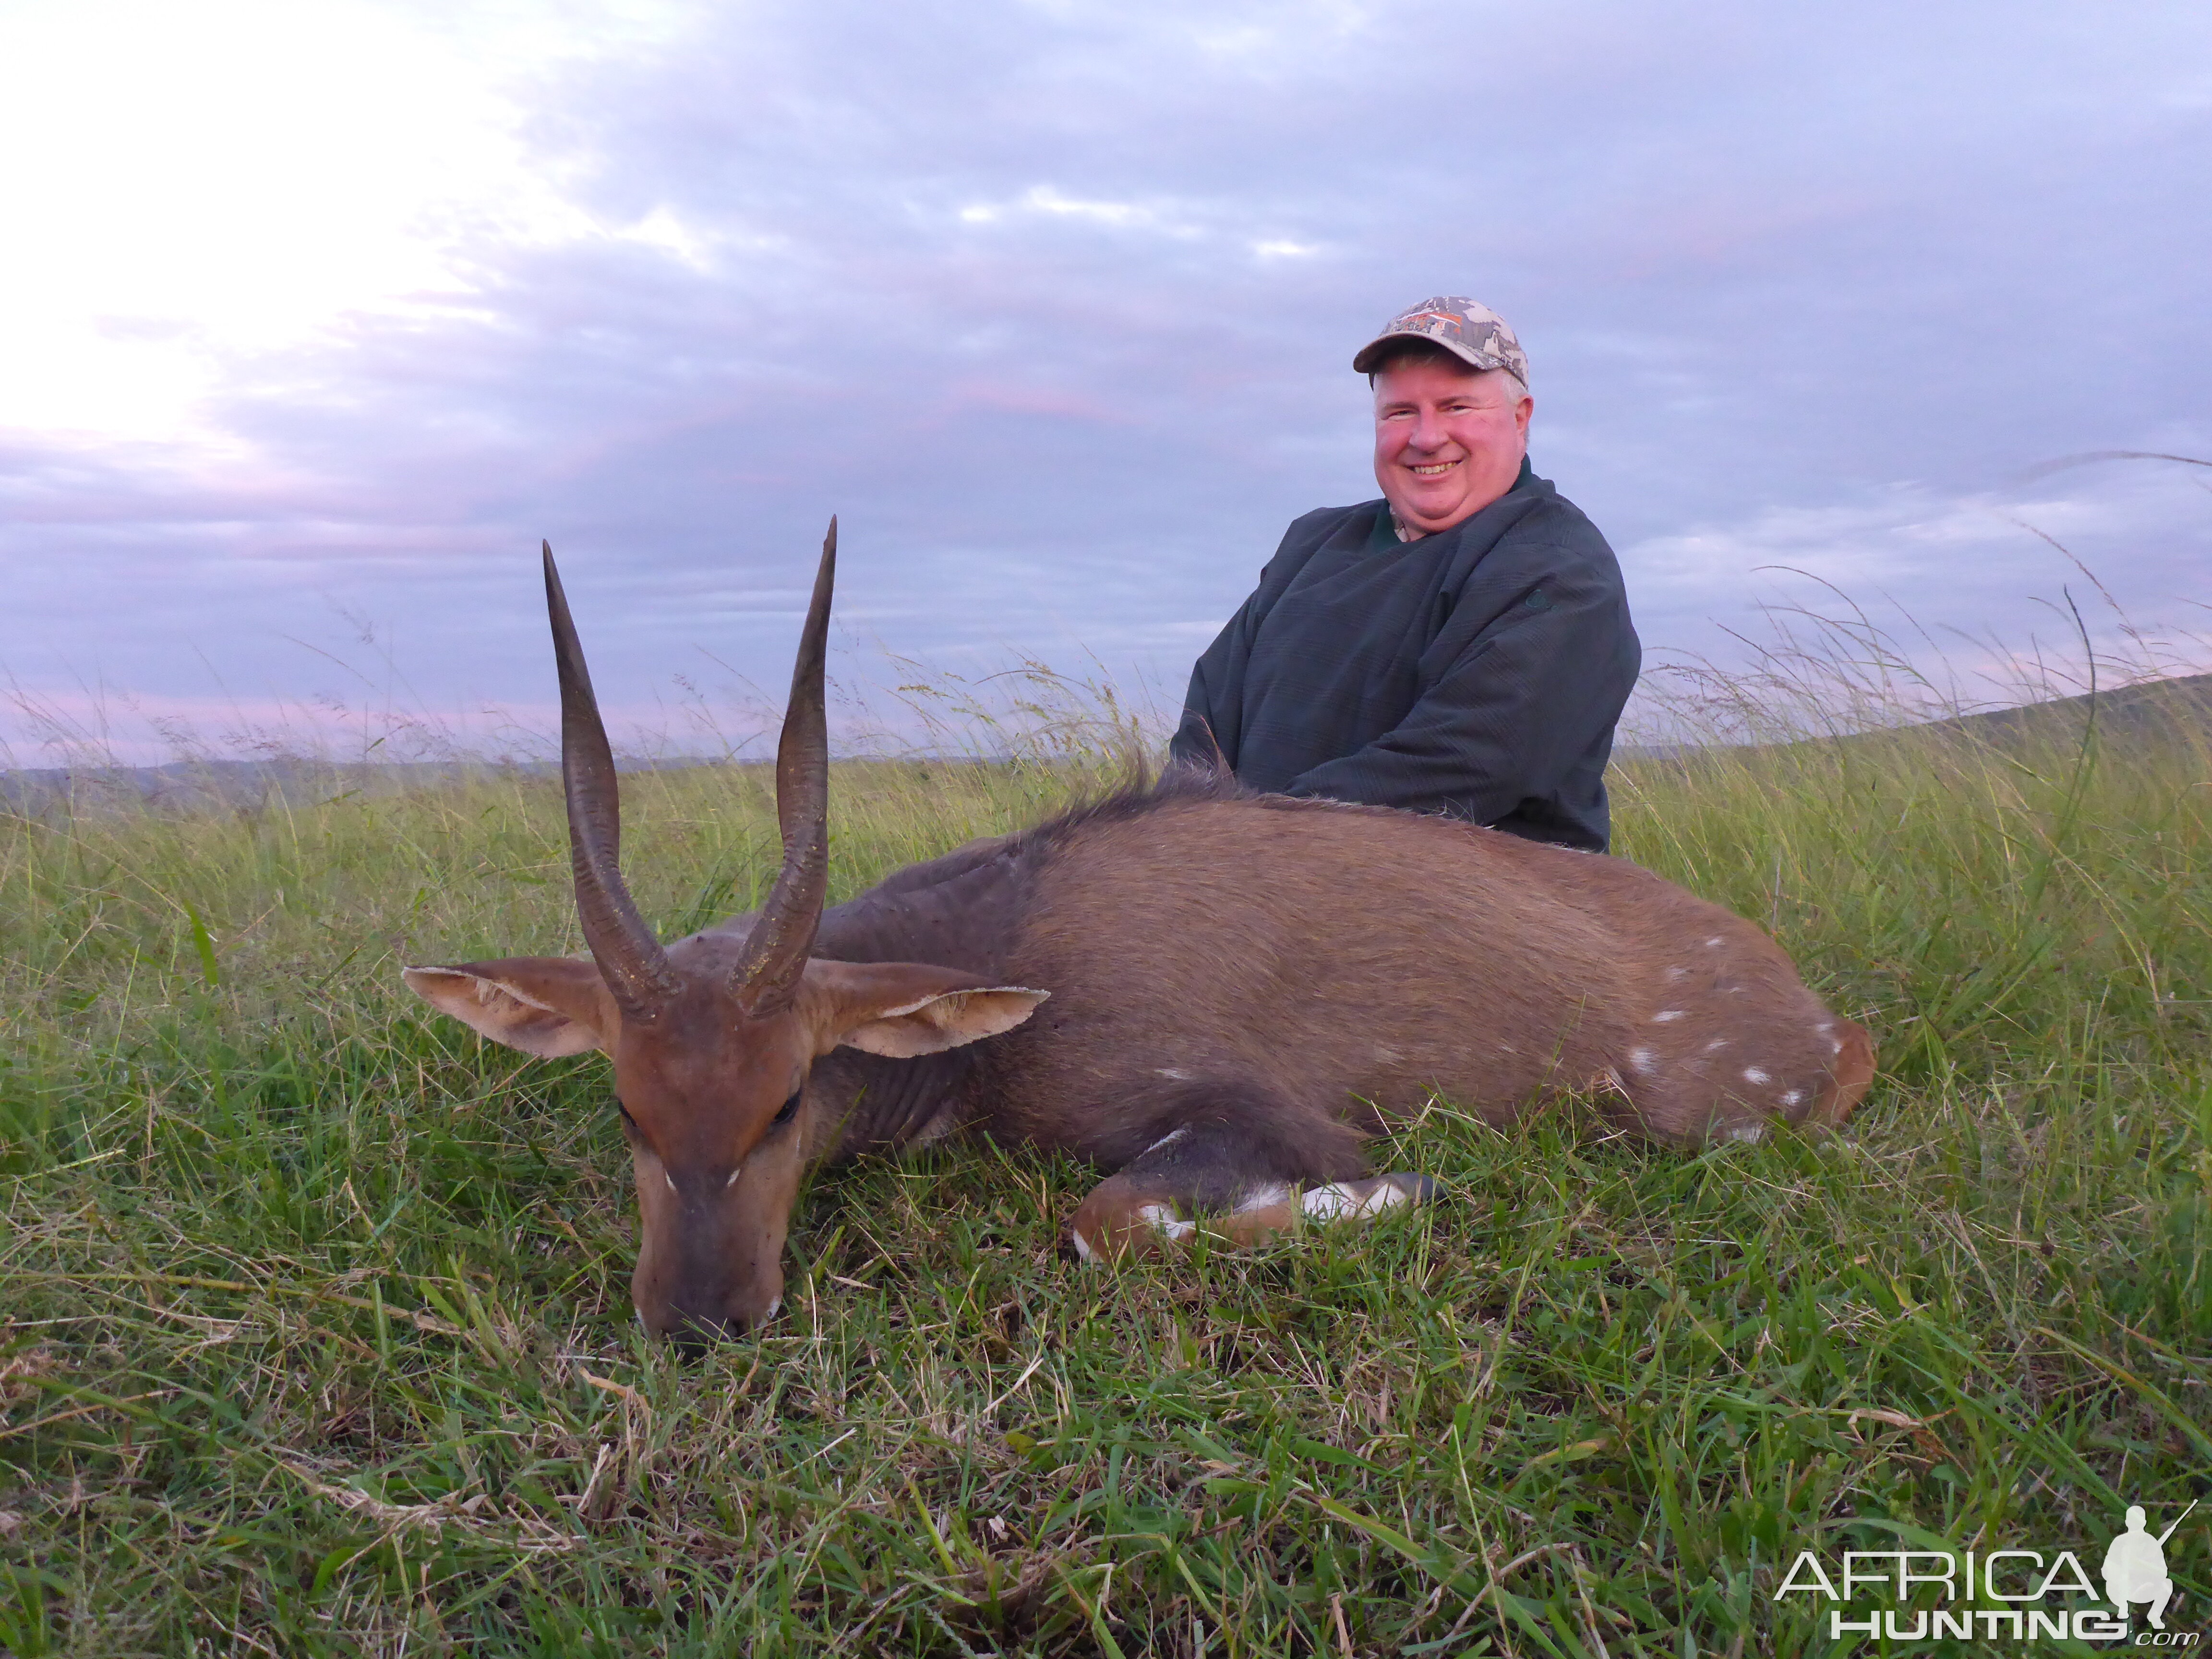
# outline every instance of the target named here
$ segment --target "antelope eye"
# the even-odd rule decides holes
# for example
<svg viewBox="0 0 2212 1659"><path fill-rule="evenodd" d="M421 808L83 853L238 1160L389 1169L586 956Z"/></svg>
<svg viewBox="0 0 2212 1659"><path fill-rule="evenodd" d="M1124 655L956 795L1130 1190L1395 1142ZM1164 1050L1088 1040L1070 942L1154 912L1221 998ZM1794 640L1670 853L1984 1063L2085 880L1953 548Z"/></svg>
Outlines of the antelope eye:
<svg viewBox="0 0 2212 1659"><path fill-rule="evenodd" d="M803 1087L794 1090L781 1108L772 1121L771 1127L780 1127L789 1122L795 1115L800 1103L803 1093Z"/></svg>

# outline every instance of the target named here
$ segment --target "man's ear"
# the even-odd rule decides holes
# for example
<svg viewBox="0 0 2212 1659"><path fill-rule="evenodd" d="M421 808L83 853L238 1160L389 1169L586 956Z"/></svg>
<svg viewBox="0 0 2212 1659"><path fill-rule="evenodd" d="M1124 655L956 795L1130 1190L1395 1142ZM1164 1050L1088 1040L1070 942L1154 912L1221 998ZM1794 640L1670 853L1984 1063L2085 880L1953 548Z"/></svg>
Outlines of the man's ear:
<svg viewBox="0 0 2212 1659"><path fill-rule="evenodd" d="M846 1045L887 1057L912 1058L960 1046L1008 1030L1023 1023L1049 993L1040 989L994 985L970 973L916 963L845 963L817 960L807 963L805 985L817 1006L817 1053Z"/></svg>
<svg viewBox="0 0 2212 1659"><path fill-rule="evenodd" d="M444 966L407 967L402 970L406 985L434 1007L465 1023L486 1038L540 1057L563 1057L610 1046L615 1035L616 1009L594 963L571 958L523 957Z"/></svg>

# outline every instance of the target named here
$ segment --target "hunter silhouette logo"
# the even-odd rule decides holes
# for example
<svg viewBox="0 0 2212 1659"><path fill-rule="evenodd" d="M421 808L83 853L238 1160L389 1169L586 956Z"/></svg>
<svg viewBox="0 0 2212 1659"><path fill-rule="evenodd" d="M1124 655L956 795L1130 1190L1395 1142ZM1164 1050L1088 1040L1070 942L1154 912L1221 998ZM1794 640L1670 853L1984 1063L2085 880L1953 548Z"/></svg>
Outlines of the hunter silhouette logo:
<svg viewBox="0 0 2212 1659"><path fill-rule="evenodd" d="M2166 1567L2163 1547L2197 1504L2195 1500L2165 1532L2154 1537L2148 1532L2145 1509L2131 1505L2125 1512L2126 1529L2108 1546L2102 1565L2102 1576L2107 1595L2122 1620L2130 1618L2130 1603L2149 1603L2148 1620L2153 1629L2164 1630L2163 1613L2174 1591Z"/></svg>

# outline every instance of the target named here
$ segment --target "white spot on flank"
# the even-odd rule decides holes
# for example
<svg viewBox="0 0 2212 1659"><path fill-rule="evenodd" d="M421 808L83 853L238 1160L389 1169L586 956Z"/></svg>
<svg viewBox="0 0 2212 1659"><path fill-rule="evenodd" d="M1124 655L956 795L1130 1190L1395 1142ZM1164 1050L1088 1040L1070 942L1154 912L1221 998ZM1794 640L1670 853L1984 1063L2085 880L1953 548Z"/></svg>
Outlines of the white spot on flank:
<svg viewBox="0 0 2212 1659"><path fill-rule="evenodd" d="M1666 1023L1680 1019L1685 1016L1685 1011L1678 1009L1660 1011L1652 1017L1652 1023Z"/></svg>
<svg viewBox="0 0 2212 1659"><path fill-rule="evenodd" d="M1185 1069L1178 1067L1164 1067L1158 1069L1157 1074L1171 1080L1186 1081L1192 1079L1192 1073Z"/></svg>
<svg viewBox="0 0 2212 1659"><path fill-rule="evenodd" d="M1779 1097L1780 1103L1785 1107L1795 1107L1802 1098L1802 1091L1795 1089L1784 1092Z"/></svg>
<svg viewBox="0 0 2212 1659"><path fill-rule="evenodd" d="M1169 1206L1158 1205L1149 1205L1139 1207L1135 1212L1135 1219L1152 1226L1169 1240L1179 1242L1191 1236L1195 1231L1195 1224L1176 1218Z"/></svg>
<svg viewBox="0 0 2212 1659"><path fill-rule="evenodd" d="M1830 1042L1832 1054L1840 1054L1843 1044L1842 1040L1832 1038Z"/></svg>
<svg viewBox="0 0 2212 1659"><path fill-rule="evenodd" d="M1374 1190L1364 1198L1359 1196L1351 1183L1335 1183L1309 1189L1300 1198L1300 1208L1306 1216L1317 1221L1366 1216L1410 1200L1409 1195L1392 1182L1376 1182Z"/></svg>
<svg viewBox="0 0 2212 1659"><path fill-rule="evenodd" d="M1761 1068L1754 1066L1746 1068L1741 1074L1745 1080L1754 1085L1764 1085L1771 1080L1769 1073Z"/></svg>
<svg viewBox="0 0 2212 1659"><path fill-rule="evenodd" d="M1268 1208L1286 1202L1291 1195L1287 1187L1279 1184L1273 1184L1256 1189L1246 1196L1236 1207L1236 1213L1247 1213Z"/></svg>
<svg viewBox="0 0 2212 1659"><path fill-rule="evenodd" d="M1687 976L1690 969L1686 966L1675 966L1667 969L1665 977L1671 981L1679 981Z"/></svg>
<svg viewBox="0 0 2212 1659"><path fill-rule="evenodd" d="M735 1184L742 1171L742 1165L732 1169L725 1183L725 1189Z"/></svg>
<svg viewBox="0 0 2212 1659"><path fill-rule="evenodd" d="M1631 1051L1629 1057L1632 1066L1639 1073L1649 1073L1654 1069L1656 1059L1655 1051L1647 1048L1638 1048Z"/></svg>
<svg viewBox="0 0 2212 1659"><path fill-rule="evenodd" d="M1831 1020L1825 1020L1818 1024L1815 1029L1821 1035L1825 1036L1832 1036L1834 1029L1834 1023Z"/></svg>
<svg viewBox="0 0 2212 1659"><path fill-rule="evenodd" d="M1728 1047L1729 1040L1723 1038L1716 1038L1707 1042L1703 1051L1709 1054L1717 1052Z"/></svg>
<svg viewBox="0 0 2212 1659"><path fill-rule="evenodd" d="M1188 1133L1187 1127L1175 1129L1161 1138L1145 1149L1144 1156L1171 1145Z"/></svg>
<svg viewBox="0 0 2212 1659"><path fill-rule="evenodd" d="M1723 942L1722 936L1713 936L1705 939L1705 944L1708 948L1718 948Z"/></svg>
<svg viewBox="0 0 2212 1659"><path fill-rule="evenodd" d="M1096 1262L1098 1259L1097 1253L1079 1231L1071 1230L1071 1238L1079 1260L1086 1263Z"/></svg>
<svg viewBox="0 0 2212 1659"><path fill-rule="evenodd" d="M1728 1139L1734 1141L1755 1143L1763 1139L1766 1131L1766 1126L1763 1123L1749 1123L1735 1126L1726 1132Z"/></svg>

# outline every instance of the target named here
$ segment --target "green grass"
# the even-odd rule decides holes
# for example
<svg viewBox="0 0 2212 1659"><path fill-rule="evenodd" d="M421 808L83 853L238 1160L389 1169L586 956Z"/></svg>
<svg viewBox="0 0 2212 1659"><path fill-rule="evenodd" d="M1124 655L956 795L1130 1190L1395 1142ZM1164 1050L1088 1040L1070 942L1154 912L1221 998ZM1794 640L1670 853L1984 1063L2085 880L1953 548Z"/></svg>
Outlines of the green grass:
<svg viewBox="0 0 2212 1659"><path fill-rule="evenodd" d="M1638 763L1618 784L1622 852L1772 927L1834 1006L1874 1028L1884 1073L1845 1134L1683 1157L1608 1137L1569 1103L1501 1135L1437 1106L1386 1158L1443 1178L1443 1202L1370 1227L1109 1274L1062 1256L1064 1224L1094 1175L1015 1150L952 1149L820 1176L799 1206L787 1312L765 1333L686 1364L640 1339L629 1314L629 1180L599 1060L533 1063L433 1018L398 985L399 963L576 948L556 788L525 779L173 818L132 810L0 825L0 1648L31 1653L1225 1653L1784 1654L1826 1649L1825 1609L1771 1593L1795 1553L1923 1543L2076 1550L2092 1571L2125 1505L2203 1496L2212 1464L2211 769L2201 747L2000 757L1911 734ZM835 784L836 896L973 835L1021 823L1089 781L1078 768L843 765ZM715 771L634 777L629 860L642 907L673 931L750 903L773 835L757 774ZM2198 1628L2212 1571L2203 1509L2167 1547L2182 1597L2168 1624Z"/></svg>

